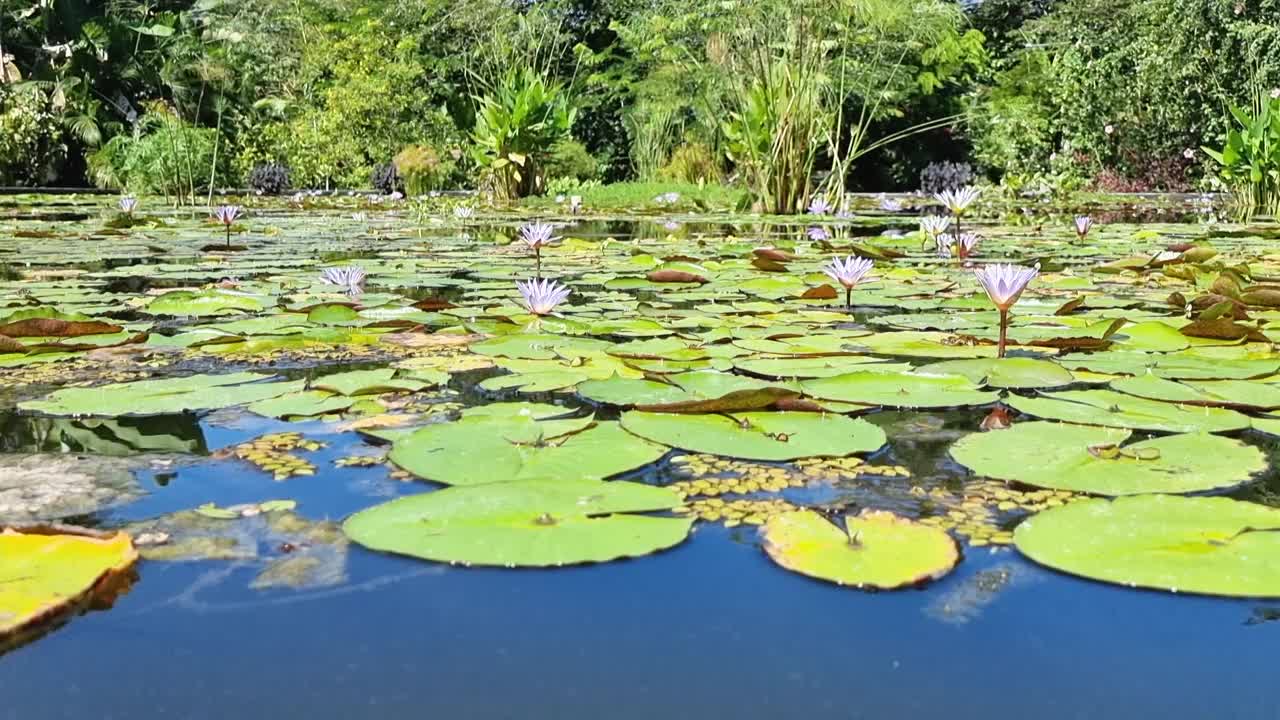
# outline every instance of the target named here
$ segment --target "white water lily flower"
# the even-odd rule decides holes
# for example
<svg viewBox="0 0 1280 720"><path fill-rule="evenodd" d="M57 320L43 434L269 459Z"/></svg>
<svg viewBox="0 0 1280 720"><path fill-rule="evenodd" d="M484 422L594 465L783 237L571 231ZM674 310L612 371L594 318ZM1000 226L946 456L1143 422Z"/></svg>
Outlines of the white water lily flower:
<svg viewBox="0 0 1280 720"><path fill-rule="evenodd" d="M864 280L875 264L871 259L854 256L849 256L843 259L835 258L822 267L822 271L829 277L840 284L847 290L851 289Z"/></svg>
<svg viewBox="0 0 1280 720"><path fill-rule="evenodd" d="M242 214L242 207L233 205L223 205L214 210L213 217L226 226L232 225Z"/></svg>
<svg viewBox="0 0 1280 720"><path fill-rule="evenodd" d="M935 194L935 199L946 207L955 215L962 215L977 199L981 192L979 188L972 186L965 186L960 188L948 190Z"/></svg>
<svg viewBox="0 0 1280 720"><path fill-rule="evenodd" d="M322 282L343 287L346 293L353 295L362 293L367 274L361 266L346 266L344 267L331 267L323 270L321 277Z"/></svg>
<svg viewBox="0 0 1280 720"><path fill-rule="evenodd" d="M880 193L877 197L878 204L881 210L888 212L900 212L903 208L903 204L900 200L890 197L884 193Z"/></svg>
<svg viewBox="0 0 1280 720"><path fill-rule="evenodd" d="M454 217L460 220L466 220L472 218L474 212L473 208L466 206L460 206L453 208L453 213Z"/></svg>
<svg viewBox="0 0 1280 720"><path fill-rule="evenodd" d="M130 215L135 211L138 205L138 200L135 196L127 195L120 198L118 202L118 206L121 212Z"/></svg>
<svg viewBox="0 0 1280 720"><path fill-rule="evenodd" d="M1094 225L1094 220L1089 216L1084 215L1075 217L1074 224L1077 235L1082 239L1086 237Z"/></svg>
<svg viewBox="0 0 1280 720"><path fill-rule="evenodd" d="M554 230L554 226L548 223L533 222L523 225L519 230L520 239L524 242L532 249L537 250L554 242L560 238L553 237Z"/></svg>
<svg viewBox="0 0 1280 720"><path fill-rule="evenodd" d="M523 303L529 312L536 315L545 315L550 313L570 295L571 290L555 281L535 279L516 283L517 288L523 297Z"/></svg>
<svg viewBox="0 0 1280 720"><path fill-rule="evenodd" d="M937 237L938 252L941 257L950 258L954 253L961 259L966 259L972 255L981 241L981 237L974 233L963 233L958 236L945 233Z"/></svg>
<svg viewBox="0 0 1280 720"><path fill-rule="evenodd" d="M574 195L569 197L569 209L572 214L579 214L582 208L583 201L581 195Z"/></svg>
<svg viewBox="0 0 1280 720"><path fill-rule="evenodd" d="M997 309L1004 313L1016 303L1027 286L1039 273L1039 262L1033 268L1011 264L988 264L974 270L976 277Z"/></svg>
<svg viewBox="0 0 1280 720"><path fill-rule="evenodd" d="M944 233L950 228L951 222L950 218L939 215L929 215L921 218L920 223L921 230L931 237L935 238Z"/></svg>

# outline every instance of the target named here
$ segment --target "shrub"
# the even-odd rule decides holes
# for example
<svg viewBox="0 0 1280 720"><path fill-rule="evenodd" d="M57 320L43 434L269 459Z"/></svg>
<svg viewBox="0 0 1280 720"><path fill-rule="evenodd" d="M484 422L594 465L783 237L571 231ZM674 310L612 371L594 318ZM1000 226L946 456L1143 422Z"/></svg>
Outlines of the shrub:
<svg viewBox="0 0 1280 720"><path fill-rule="evenodd" d="M723 171L719 159L707 145L696 142L685 142L673 150L669 160L658 172L661 179L687 183L719 183L723 178Z"/></svg>
<svg viewBox="0 0 1280 720"><path fill-rule="evenodd" d="M549 181L559 179L572 179L579 182L594 180L600 176L600 168L598 160L589 152L584 144L572 138L565 138L555 144L543 163L544 174Z"/></svg>
<svg viewBox="0 0 1280 720"><path fill-rule="evenodd" d="M441 189L456 169L456 162L448 155L443 156L430 146L424 145L413 145L405 148L397 155L392 164L398 176L402 181L409 194L422 195L430 191Z"/></svg>
<svg viewBox="0 0 1280 720"><path fill-rule="evenodd" d="M281 195L290 188L290 173L287 167L279 163L266 163L255 166L248 177L248 183L251 188L260 194L273 195Z"/></svg>
<svg viewBox="0 0 1280 720"><path fill-rule="evenodd" d="M1261 211L1280 214L1280 93L1271 97L1260 97L1253 112L1236 107L1230 109L1235 126L1228 132L1225 145L1220 151L1204 148L1205 152L1220 165L1220 176L1235 193L1243 206L1249 212Z"/></svg>
<svg viewBox="0 0 1280 720"><path fill-rule="evenodd" d="M384 194L404 191L403 181L398 173L394 162L380 163L374 167L371 181L373 187Z"/></svg>
<svg viewBox="0 0 1280 720"><path fill-rule="evenodd" d="M208 187L211 180L216 183L221 177L215 163L216 129L192 126L181 119L166 105L158 102L150 105L131 133L118 135L88 157L91 176L102 186L128 190L129 192L171 195L181 198L194 198L197 191Z"/></svg>
<svg viewBox="0 0 1280 720"><path fill-rule="evenodd" d="M567 90L562 84L552 83L531 68L509 70L488 95L480 99L473 134L472 158L485 173L484 183L498 200L511 200L542 192L544 183L543 163L557 143L568 137L576 115L567 97Z"/></svg>
<svg viewBox="0 0 1280 720"><path fill-rule="evenodd" d="M971 184L974 180L974 174L971 166L967 163L942 161L931 163L925 167L920 176L920 188L926 194L933 194L955 189Z"/></svg>
<svg viewBox="0 0 1280 720"><path fill-rule="evenodd" d="M0 154L0 184L44 184L56 176L56 168L65 155L65 147L57 121L51 110L49 99L44 92L29 86L9 93L0 85Z"/></svg>

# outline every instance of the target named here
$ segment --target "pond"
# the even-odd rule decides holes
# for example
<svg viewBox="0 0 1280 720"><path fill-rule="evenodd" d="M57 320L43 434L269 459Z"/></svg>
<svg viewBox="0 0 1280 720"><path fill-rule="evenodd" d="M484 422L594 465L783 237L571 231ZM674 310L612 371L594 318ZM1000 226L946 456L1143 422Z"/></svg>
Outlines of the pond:
<svg viewBox="0 0 1280 720"><path fill-rule="evenodd" d="M1097 224L1078 238L1072 209L989 201L963 227L982 236L968 258L944 257L917 221L936 204L913 196L889 211L864 198L850 217L756 218L669 204L620 214L471 210L468 197L402 202L356 196L250 199L227 233L203 211L174 210L149 197L127 216L107 197L0 196L0 522L40 544L61 537L102 547L126 531L120 560L82 599L35 622L20 622L4 584L28 588L33 570L0 553L0 718L381 717L412 713L471 718L947 718L1276 717L1280 712L1270 664L1280 625L1280 481L1274 469L1280 431L1280 336L1269 324L1280 306L1276 223L1223 221L1199 198L1109 200L1087 208ZM1040 268L1010 313L1007 358L996 359L1002 320L974 274L993 260ZM539 272L573 291L551 314L530 314L515 286ZM875 263L848 296L822 265L852 253ZM538 218L560 238L533 256L519 229ZM321 281L324 270L357 266L368 276L351 284Z"/></svg>

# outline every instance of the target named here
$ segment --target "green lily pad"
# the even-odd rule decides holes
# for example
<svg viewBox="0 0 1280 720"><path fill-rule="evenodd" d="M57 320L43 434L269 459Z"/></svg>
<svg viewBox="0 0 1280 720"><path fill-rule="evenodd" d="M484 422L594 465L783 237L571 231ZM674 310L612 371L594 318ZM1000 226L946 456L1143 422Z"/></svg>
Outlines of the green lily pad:
<svg viewBox="0 0 1280 720"><path fill-rule="evenodd" d="M284 382L261 382L273 376L253 373L234 373L223 375L197 375L188 377L123 383L91 388L68 387L57 391L40 400L21 403L20 409L54 415L111 416L169 414L189 411L215 409L250 403L301 391L304 387L304 381Z"/></svg>
<svg viewBox="0 0 1280 720"><path fill-rule="evenodd" d="M947 407L989 404L999 399L999 393L981 390L979 385L961 375L939 375L903 372L896 373L857 372L833 377L808 380L801 383L805 394L820 399L868 405L911 408L932 407Z"/></svg>
<svg viewBox="0 0 1280 720"><path fill-rule="evenodd" d="M953 539L942 529L909 520L885 511L864 511L861 515L844 517L846 529L842 529L814 511L802 510L772 516L763 527L764 549L773 561L786 569L811 577L853 587L888 590L914 585L946 575L959 562L959 552Z"/></svg>
<svg viewBox="0 0 1280 720"><path fill-rule="evenodd" d="M1041 487L1111 496L1147 493L1188 493L1231 487L1246 482L1267 467L1266 457L1256 448L1239 441L1205 433L1176 435L1125 445L1131 434L1129 430L1045 422L1017 423L1008 430L973 434L961 439L951 449L951 457L979 475Z"/></svg>
<svg viewBox="0 0 1280 720"><path fill-rule="evenodd" d="M414 379L395 378L396 371L393 367L380 369L344 372L325 376L312 382L312 388L349 396L395 392L415 392L426 387L426 383Z"/></svg>
<svg viewBox="0 0 1280 720"><path fill-rule="evenodd" d="M344 531L354 541L372 549L441 562L507 567L546 567L603 562L646 555L677 545L687 537L693 519L634 515L679 507L681 498L669 490L641 484L560 478L453 488L402 498L359 512L344 522Z"/></svg>
<svg viewBox="0 0 1280 720"><path fill-rule="evenodd" d="M1090 499L1044 511L1021 523L1014 533L1017 550L1036 562L1067 573L1116 584L1177 592L1240 597L1280 597L1280 509L1219 497L1185 497L1166 495L1143 495L1112 500Z"/></svg>
<svg viewBox="0 0 1280 720"><path fill-rule="evenodd" d="M1036 389L1053 388L1072 384L1076 380L1070 371L1051 361L1032 358L1005 358L945 361L924 366L918 370L923 374L961 375L975 383L992 387Z"/></svg>
<svg viewBox="0 0 1280 720"><path fill-rule="evenodd" d="M322 391L315 390L291 394L252 403L246 408L251 412L267 417L285 418L290 417L308 417L344 411L352 406L357 399Z"/></svg>
<svg viewBox="0 0 1280 720"><path fill-rule="evenodd" d="M755 460L781 461L812 457L839 457L876 451L885 445L886 437L881 429L864 420L833 414L781 412L750 412L731 415L687 415L633 411L622 414L621 426L629 432L654 442L691 451Z"/></svg>
<svg viewBox="0 0 1280 720"><path fill-rule="evenodd" d="M1008 404L1020 411L1041 418L1091 425L1177 433L1192 432L1226 432L1249 428L1251 423L1248 417L1232 410L1208 407L1185 406L1137 397L1109 390L1086 390L1052 393L1033 398L1014 396L1007 399Z"/></svg>
<svg viewBox="0 0 1280 720"><path fill-rule="evenodd" d="M1110 383L1111 389L1145 398L1178 403L1224 407L1263 409L1280 408L1280 388L1259 382L1240 380L1206 381L1186 380L1180 382L1161 378L1154 375L1141 375L1117 380Z"/></svg>

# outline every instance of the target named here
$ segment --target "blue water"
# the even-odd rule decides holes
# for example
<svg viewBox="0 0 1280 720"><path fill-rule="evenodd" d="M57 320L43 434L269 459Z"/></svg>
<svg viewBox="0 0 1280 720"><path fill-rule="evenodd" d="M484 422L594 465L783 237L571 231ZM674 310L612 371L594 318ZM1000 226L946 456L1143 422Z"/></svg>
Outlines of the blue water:
<svg viewBox="0 0 1280 720"><path fill-rule="evenodd" d="M1280 622L1255 622L1261 603L1136 591L1075 579L1036 567L1009 550L972 549L952 575L922 590L875 594L823 584L781 570L765 559L750 529L703 524L687 543L654 557L590 567L529 571L453 568L351 548L348 584L329 589L252 591L246 587L258 569L215 562L142 564L139 582L109 611L92 612L0 659L0 719L53 719L398 718L595 720L836 718L1035 718L1039 720L1280 718L1280 689L1274 681ZM109 522L148 517L210 501L226 504L294 497L308 518L338 518L397 493L421 492L425 485L386 480L385 469L334 468L329 461L351 450L334 447L308 455L321 473L277 484L239 464L208 460L179 470L162 488L149 481L149 497L103 518ZM983 571L1001 569L1011 577L1005 588L969 611L945 613L939 608ZM214 449L284 427L277 422L254 421L233 430L204 427L206 443ZM323 424L298 426L310 436L325 440Z"/></svg>

